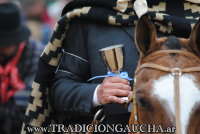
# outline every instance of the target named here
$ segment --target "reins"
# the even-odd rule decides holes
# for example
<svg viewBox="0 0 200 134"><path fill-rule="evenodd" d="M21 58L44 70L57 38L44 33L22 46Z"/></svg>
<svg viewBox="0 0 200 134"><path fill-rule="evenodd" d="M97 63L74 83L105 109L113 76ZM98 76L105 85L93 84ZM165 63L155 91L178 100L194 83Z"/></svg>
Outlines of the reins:
<svg viewBox="0 0 200 134"><path fill-rule="evenodd" d="M200 72L200 67L195 67L181 68L175 67L177 68L171 68L156 64L150 63L144 63L140 65L139 64L135 72L135 77L133 93L132 99L133 101L133 111L132 111L134 115L134 124L140 124L139 121L138 108L136 98L136 85L138 81L137 80L137 75L142 69L147 68L158 70L170 73L174 76L174 92L175 110L175 118L176 130L176 134L182 134L181 126L180 111L180 89L179 85L180 83L179 79L180 77L183 73ZM160 50L155 52L154 52L147 56L145 59L154 57L155 56L167 54L176 54L183 55L187 57L195 58L196 60L200 61L200 59L195 55L189 52L181 50ZM140 132L137 132L137 134L140 134Z"/></svg>

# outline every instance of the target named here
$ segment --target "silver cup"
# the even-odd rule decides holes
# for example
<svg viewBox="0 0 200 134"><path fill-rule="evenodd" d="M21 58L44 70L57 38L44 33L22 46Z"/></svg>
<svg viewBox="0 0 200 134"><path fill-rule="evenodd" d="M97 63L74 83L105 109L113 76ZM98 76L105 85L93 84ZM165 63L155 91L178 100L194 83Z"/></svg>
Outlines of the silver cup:
<svg viewBox="0 0 200 134"><path fill-rule="evenodd" d="M111 72L115 73L116 74L121 74L119 73L123 70L124 62L124 46L121 44L117 45L111 46L104 48L103 48L99 50L104 63L107 67L107 69ZM128 100L128 97L122 97L120 98L126 101Z"/></svg>
<svg viewBox="0 0 200 134"><path fill-rule="evenodd" d="M107 69L111 72L115 73L116 74L121 74L119 73L123 70L124 60L124 54L123 56L124 49L122 44L120 44L118 45L110 46L99 50L104 63L107 67ZM128 97L122 97L120 98L126 101L128 100Z"/></svg>
<svg viewBox="0 0 200 134"><path fill-rule="evenodd" d="M123 71L124 58L123 53L124 49L123 51L123 45L121 44L118 45L110 46L99 50L103 61L109 71L115 73L115 74L119 74L122 69Z"/></svg>

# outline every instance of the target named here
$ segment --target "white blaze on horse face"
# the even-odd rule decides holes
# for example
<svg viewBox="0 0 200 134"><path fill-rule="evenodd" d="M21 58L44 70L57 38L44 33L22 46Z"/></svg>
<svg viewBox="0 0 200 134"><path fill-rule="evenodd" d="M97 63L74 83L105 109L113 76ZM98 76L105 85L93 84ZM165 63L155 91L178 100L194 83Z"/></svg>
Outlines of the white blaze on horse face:
<svg viewBox="0 0 200 134"><path fill-rule="evenodd" d="M200 102L200 87L195 83L195 79L192 75L186 74L180 76L180 103L181 117L181 121L182 133L185 134L187 133L187 125L188 127L190 117L192 113L195 109L196 104L199 102ZM153 87L152 93L153 97L157 97L157 99L159 99L161 103L164 102L164 105L169 115L170 120L171 118L172 120L175 115L175 111L174 94L174 76L170 74L160 78L157 80L155 80L152 87Z"/></svg>

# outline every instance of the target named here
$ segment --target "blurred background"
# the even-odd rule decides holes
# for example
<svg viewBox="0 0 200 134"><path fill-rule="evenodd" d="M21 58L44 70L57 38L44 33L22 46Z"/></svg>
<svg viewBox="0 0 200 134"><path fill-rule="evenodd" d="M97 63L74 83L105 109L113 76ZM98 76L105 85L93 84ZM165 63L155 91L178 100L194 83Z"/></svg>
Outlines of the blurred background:
<svg viewBox="0 0 200 134"><path fill-rule="evenodd" d="M47 44L52 32L53 27L56 22L60 17L61 16L61 12L63 8L70 0L0 0L0 3L7 2L11 1L12 2L16 3L21 9L23 16L22 16L27 25L31 31L31 38L35 40L41 41L44 45Z"/></svg>
<svg viewBox="0 0 200 134"><path fill-rule="evenodd" d="M45 46L48 42L51 36L54 26L57 21L61 16L62 9L70 0L0 0L0 123L1 121L0 130L0 134L20 134L25 113L26 108L28 104L32 88L31 88L34 77L37 70L38 62L40 56Z"/></svg>

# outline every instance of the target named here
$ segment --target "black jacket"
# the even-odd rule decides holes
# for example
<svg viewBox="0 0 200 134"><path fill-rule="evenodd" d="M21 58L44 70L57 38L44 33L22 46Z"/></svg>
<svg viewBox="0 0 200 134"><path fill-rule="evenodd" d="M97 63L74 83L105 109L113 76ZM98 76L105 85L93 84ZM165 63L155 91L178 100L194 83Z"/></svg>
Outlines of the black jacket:
<svg viewBox="0 0 200 134"><path fill-rule="evenodd" d="M58 68L51 90L51 94L50 95L53 108L58 112L63 112L70 116L81 116L86 117L93 114L95 110L93 109L92 102L94 91L97 85L101 83L103 79L96 79L89 83L86 81L90 78L95 76L107 74L106 66L104 65L99 53L99 49L112 45L123 44L125 49L124 53L125 61L124 68L128 73L130 77L133 77L134 71L136 67L138 56L138 52L135 45L134 38L134 26L114 26L94 23L83 20L77 19L72 22L70 26L69 32L64 42L64 48L63 57ZM116 115L128 112L123 105L117 104L109 104L104 107L105 115Z"/></svg>

